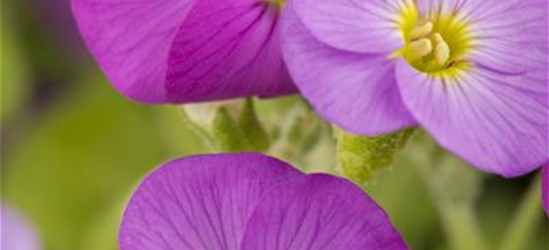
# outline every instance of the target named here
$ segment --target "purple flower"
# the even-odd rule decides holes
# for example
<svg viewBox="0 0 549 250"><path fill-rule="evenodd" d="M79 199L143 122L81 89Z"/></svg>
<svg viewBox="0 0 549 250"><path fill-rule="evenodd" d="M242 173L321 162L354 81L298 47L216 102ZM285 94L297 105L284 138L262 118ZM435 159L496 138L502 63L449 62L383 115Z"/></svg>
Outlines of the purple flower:
<svg viewBox="0 0 549 250"><path fill-rule="evenodd" d="M548 49L547 0L295 0L285 10L282 28L282 46L288 68L300 90L322 116L351 132L368 135L385 133L420 124L429 131L441 145L485 171L511 177L528 173L544 163L548 156Z"/></svg>
<svg viewBox="0 0 549 250"><path fill-rule="evenodd" d="M34 229L26 219L24 219L22 215L5 205L0 205L0 249L11 250L38 250L42 249L40 246L39 240Z"/></svg>
<svg viewBox="0 0 549 250"><path fill-rule="evenodd" d="M542 168L542 189L543 205L548 216L549 216L549 163Z"/></svg>
<svg viewBox="0 0 549 250"><path fill-rule="evenodd" d="M323 174L304 175L285 163L260 154L245 153L196 156L172 161L148 176L133 195L124 215L119 238L121 250L162 250L166 249L243 250L277 249L308 250L328 249L333 250L403 250L408 249L404 241L393 227L387 214L369 197L357 187L345 180Z"/></svg>
<svg viewBox="0 0 549 250"><path fill-rule="evenodd" d="M150 103L182 103L226 99L253 95L266 96L274 96L296 92L282 59L279 41L279 15L282 4L277 1L255 0L72 0L74 14L81 33L89 48L101 67L115 87L126 96L139 101Z"/></svg>

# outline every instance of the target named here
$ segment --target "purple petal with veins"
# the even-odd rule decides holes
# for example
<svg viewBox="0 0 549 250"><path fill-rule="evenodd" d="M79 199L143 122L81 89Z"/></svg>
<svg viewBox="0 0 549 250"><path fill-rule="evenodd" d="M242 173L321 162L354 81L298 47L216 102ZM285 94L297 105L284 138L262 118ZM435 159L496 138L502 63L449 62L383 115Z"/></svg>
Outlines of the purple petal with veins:
<svg viewBox="0 0 549 250"><path fill-rule="evenodd" d="M119 238L121 250L167 250L174 249L213 250L286 250L315 250L319 249L344 250L407 250L406 244L391 224L389 217L375 202L352 183L329 175L304 175L288 164L260 154L250 153L235 154L203 155L176 160L166 164L148 176L133 195L124 215Z"/></svg>
<svg viewBox="0 0 549 250"><path fill-rule="evenodd" d="M253 96L274 96L294 93L296 89L288 74L280 52L278 25L279 21L280 5L262 0L234 0L230 1L212 0L72 0L74 13L81 33L90 50L111 82L121 93L133 99L148 103L185 103Z"/></svg>
<svg viewBox="0 0 549 250"><path fill-rule="evenodd" d="M228 154L197 156L176 160L166 164L145 179L133 196L126 210L119 236L121 250L158 250L181 249L208 250L238 250L246 221L259 199L273 186L288 179L296 178L302 174L283 162L257 154Z"/></svg>
<svg viewBox="0 0 549 250"><path fill-rule="evenodd" d="M365 54L339 50L326 43L322 43L315 38L298 16L292 4L300 1L293 1L287 8L283 21L282 40L285 46L284 56L294 78L303 96L309 100L317 111L327 119L336 122L338 126L350 131L365 134L381 134L408 127L418 125L403 103L394 72L395 64L384 54Z"/></svg>
<svg viewBox="0 0 549 250"><path fill-rule="evenodd" d="M408 250L406 244L400 235L393 227L387 214L369 197L359 188L349 181L324 174L315 174L300 178L293 179L270 191L260 202L249 219L244 237L242 241L242 250L326 250Z"/></svg>
<svg viewBox="0 0 549 250"><path fill-rule="evenodd" d="M171 102L211 100L216 99L224 99L236 96L258 95L272 95L288 93L295 91L281 56L281 50L279 40L279 9L274 5L258 0L199 0L180 28L172 47L169 60L168 79L167 91Z"/></svg>

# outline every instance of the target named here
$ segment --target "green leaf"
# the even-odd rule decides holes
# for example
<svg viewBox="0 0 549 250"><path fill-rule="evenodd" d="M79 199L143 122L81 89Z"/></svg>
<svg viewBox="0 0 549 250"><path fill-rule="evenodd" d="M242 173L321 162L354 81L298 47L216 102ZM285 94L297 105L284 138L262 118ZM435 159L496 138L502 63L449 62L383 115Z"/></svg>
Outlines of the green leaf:
<svg viewBox="0 0 549 250"><path fill-rule="evenodd" d="M245 141L247 149L254 151L264 151L268 149L269 145L269 137L262 125L257 115L253 99L247 99L245 103L244 107L240 116L239 126L244 136Z"/></svg>
<svg viewBox="0 0 549 250"><path fill-rule="evenodd" d="M220 151L227 152L238 152L243 151L245 146L243 138L243 134L238 125L233 119L230 115L228 111L225 107L221 107L217 109L213 122L211 131L211 135L216 145Z"/></svg>
<svg viewBox="0 0 549 250"><path fill-rule="evenodd" d="M335 133L337 140L337 156L339 165L345 176L360 184L364 184L370 180L377 172L390 166L393 161L394 155L397 149L404 147L409 138L413 133L414 129L407 129L389 134L377 136L363 136L352 134L336 128Z"/></svg>
<svg viewBox="0 0 549 250"><path fill-rule="evenodd" d="M193 123L200 134L208 140L212 140L215 148L220 151L227 152L258 151L264 151L268 149L269 145L269 136L264 129L257 115L252 98L245 100L241 105L227 104L232 106L227 106L223 104L216 106L210 110L200 110L197 112L216 112L213 116L213 121L199 123L187 118L187 122ZM201 115L208 116L204 113L195 113L195 116ZM207 103L201 105L209 105Z"/></svg>

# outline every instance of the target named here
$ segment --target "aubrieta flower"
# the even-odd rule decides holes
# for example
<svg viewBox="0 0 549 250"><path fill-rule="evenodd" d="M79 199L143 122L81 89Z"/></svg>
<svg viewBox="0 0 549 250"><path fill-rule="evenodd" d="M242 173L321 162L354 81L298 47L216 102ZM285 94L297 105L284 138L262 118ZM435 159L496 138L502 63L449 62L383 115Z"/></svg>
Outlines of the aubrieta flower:
<svg viewBox="0 0 549 250"><path fill-rule="evenodd" d="M21 214L5 204L0 204L0 249L11 250L40 250L41 248L40 242L35 230L28 221Z"/></svg>
<svg viewBox="0 0 549 250"><path fill-rule="evenodd" d="M389 217L374 201L349 181L323 174L304 175L284 162L256 153L193 156L173 161L166 164L148 176L134 193L124 215L119 237L121 250L154 250L177 249L214 250L319 250L323 249L338 250L407 250L406 244L391 224Z"/></svg>
<svg viewBox="0 0 549 250"><path fill-rule="evenodd" d="M284 57L298 88L322 116L351 132L370 135L381 134L420 124L429 131L441 145L483 170L509 177L525 174L541 166L548 158L548 0L294 0L285 9L282 28L282 42Z"/></svg>
<svg viewBox="0 0 549 250"><path fill-rule="evenodd" d="M295 92L296 88L290 78L282 58L279 37L279 21L280 9L284 3L279 0L86 0L72 0L72 8L81 33L90 50L109 79L120 92L135 100L148 103L183 103L227 99L246 96L276 96Z"/></svg>

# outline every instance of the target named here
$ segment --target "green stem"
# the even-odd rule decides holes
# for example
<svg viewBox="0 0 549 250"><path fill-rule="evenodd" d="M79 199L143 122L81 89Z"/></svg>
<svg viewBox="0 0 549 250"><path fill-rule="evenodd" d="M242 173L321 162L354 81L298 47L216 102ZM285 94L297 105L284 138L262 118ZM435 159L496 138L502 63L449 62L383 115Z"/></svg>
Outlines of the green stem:
<svg viewBox="0 0 549 250"><path fill-rule="evenodd" d="M483 235L480 226L473 210L469 205L457 205L439 204L439 208L444 229L448 236L452 249L459 250L484 250L489 249L482 235Z"/></svg>
<svg viewBox="0 0 549 250"><path fill-rule="evenodd" d="M541 198L541 176L538 176L530 185L528 190L520 204L514 217L504 236L499 249L502 250L519 250L528 249L528 245L532 236L535 235L535 231L538 227L541 220L542 213Z"/></svg>
<svg viewBox="0 0 549 250"><path fill-rule="evenodd" d="M450 242L452 249L457 250L490 250L486 242L474 210L472 204L467 203L463 204L454 202L441 195L440 191L440 187L437 183L438 174L434 165L438 165L442 163L440 158L436 152L436 146L430 145L424 148L415 147L415 148L410 147L410 153L411 159L419 174L424 181L435 203L441 218L443 228Z"/></svg>

